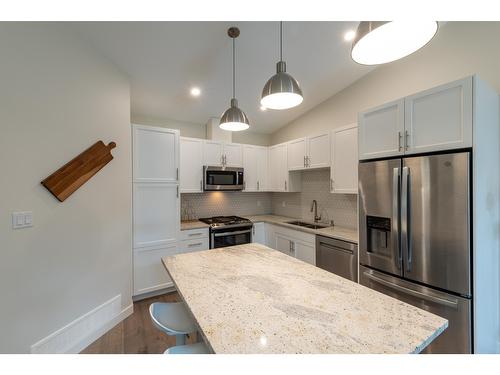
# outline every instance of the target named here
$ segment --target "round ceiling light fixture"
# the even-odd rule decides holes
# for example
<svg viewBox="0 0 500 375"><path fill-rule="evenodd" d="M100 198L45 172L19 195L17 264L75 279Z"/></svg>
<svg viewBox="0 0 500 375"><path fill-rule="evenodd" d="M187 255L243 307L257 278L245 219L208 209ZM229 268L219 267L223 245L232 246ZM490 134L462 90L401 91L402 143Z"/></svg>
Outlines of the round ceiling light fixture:
<svg viewBox="0 0 500 375"><path fill-rule="evenodd" d="M266 83L263 89L260 103L263 106L270 109L281 110L291 108L301 104L303 98L301 89L298 83L290 74L286 73L286 64L283 60L282 56L283 42L282 22L280 22L280 60L277 64L277 73L270 78Z"/></svg>
<svg viewBox="0 0 500 375"><path fill-rule="evenodd" d="M434 21L361 21L357 29L356 34L352 44L351 56L354 61L363 65L374 65L388 63L402 58L411 54L426 45L434 36L437 32L438 28L438 23Z"/></svg>
<svg viewBox="0 0 500 375"><path fill-rule="evenodd" d="M224 130L231 131L240 131L245 130L249 128L249 122L248 118L242 110L238 106L238 102L235 96L235 39L239 36L240 32L237 27L232 27L228 29L228 36L232 38L233 50L232 56L233 70L233 79L232 94L231 104L230 108L225 111L221 117L219 127Z"/></svg>

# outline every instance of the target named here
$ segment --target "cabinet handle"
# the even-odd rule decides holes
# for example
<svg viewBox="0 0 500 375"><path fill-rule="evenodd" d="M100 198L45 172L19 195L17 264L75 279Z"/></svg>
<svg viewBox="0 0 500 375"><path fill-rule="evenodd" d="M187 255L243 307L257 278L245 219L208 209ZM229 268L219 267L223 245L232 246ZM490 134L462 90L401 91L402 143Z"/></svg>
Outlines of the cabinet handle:
<svg viewBox="0 0 500 375"><path fill-rule="evenodd" d="M284 184L285 188L285 192L287 189L287 183L286 179Z"/></svg>
<svg viewBox="0 0 500 375"><path fill-rule="evenodd" d="M225 155L221 154L221 165L224 165L224 156Z"/></svg>
<svg viewBox="0 0 500 375"><path fill-rule="evenodd" d="M176 179L178 182L179 178L179 168L177 168L176 171Z"/></svg>
<svg viewBox="0 0 500 375"><path fill-rule="evenodd" d="M307 167L310 167L310 157L308 156L306 157L307 163Z"/></svg>
<svg viewBox="0 0 500 375"><path fill-rule="evenodd" d="M330 179L330 189L332 192L333 188L333 179Z"/></svg>
<svg viewBox="0 0 500 375"><path fill-rule="evenodd" d="M303 159L303 166L306 167L306 156L304 156Z"/></svg>
<svg viewBox="0 0 500 375"><path fill-rule="evenodd" d="M257 181L257 190L260 190L260 181Z"/></svg>
<svg viewBox="0 0 500 375"><path fill-rule="evenodd" d="M246 180L243 184L243 190L246 190Z"/></svg>
<svg viewBox="0 0 500 375"><path fill-rule="evenodd" d="M405 130L405 150L408 150L409 148L409 135L410 135L408 131L409 130Z"/></svg>
<svg viewBox="0 0 500 375"><path fill-rule="evenodd" d="M403 148L401 144L402 136L402 135L401 131L398 131L398 150L401 151L402 151Z"/></svg>
<svg viewBox="0 0 500 375"><path fill-rule="evenodd" d="M177 198L179 198L179 184L178 186L177 184L176 189Z"/></svg>
<svg viewBox="0 0 500 375"><path fill-rule="evenodd" d="M203 191L203 183L201 179L200 182L200 191Z"/></svg>
<svg viewBox="0 0 500 375"><path fill-rule="evenodd" d="M189 237L198 236L202 235L204 233L199 232L198 233L194 233L188 234Z"/></svg>
<svg viewBox="0 0 500 375"><path fill-rule="evenodd" d="M204 244L201 242L197 243L193 243L188 245L188 247L200 246Z"/></svg>

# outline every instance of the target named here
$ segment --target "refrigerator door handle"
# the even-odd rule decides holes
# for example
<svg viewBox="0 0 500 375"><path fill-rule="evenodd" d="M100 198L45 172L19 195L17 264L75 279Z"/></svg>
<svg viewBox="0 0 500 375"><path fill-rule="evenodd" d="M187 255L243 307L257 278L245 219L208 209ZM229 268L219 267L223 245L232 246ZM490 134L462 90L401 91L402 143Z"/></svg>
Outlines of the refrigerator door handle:
<svg viewBox="0 0 500 375"><path fill-rule="evenodd" d="M410 205L410 169L406 166L402 168L402 182L401 205L401 241L403 249L407 255L407 261L406 268L407 272L410 272L412 267L412 257L411 238Z"/></svg>
<svg viewBox="0 0 500 375"><path fill-rule="evenodd" d="M394 244L394 248L398 254L395 258L395 262L398 269L401 269L402 259L402 254L399 237L399 209L400 187L400 167L396 168L393 168L393 180L392 211L392 223L391 227L392 237L392 243Z"/></svg>
<svg viewBox="0 0 500 375"><path fill-rule="evenodd" d="M456 309L458 308L458 299L453 299L438 297L430 295L401 286L384 279L382 275L376 275L371 271L365 271L364 275L371 280L382 285L405 294L409 295L428 301L445 306Z"/></svg>

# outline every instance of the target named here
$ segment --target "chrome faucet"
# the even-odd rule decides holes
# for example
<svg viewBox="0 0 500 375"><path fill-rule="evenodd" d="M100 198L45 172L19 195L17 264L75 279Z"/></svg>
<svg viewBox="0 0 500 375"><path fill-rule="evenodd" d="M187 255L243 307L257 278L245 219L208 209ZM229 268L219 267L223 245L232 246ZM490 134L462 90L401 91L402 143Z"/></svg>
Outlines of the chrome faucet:
<svg viewBox="0 0 500 375"><path fill-rule="evenodd" d="M316 223L320 221L321 220L321 216L322 215L318 216L317 211L317 201L315 200L313 200L310 212L313 212L314 210L314 222Z"/></svg>

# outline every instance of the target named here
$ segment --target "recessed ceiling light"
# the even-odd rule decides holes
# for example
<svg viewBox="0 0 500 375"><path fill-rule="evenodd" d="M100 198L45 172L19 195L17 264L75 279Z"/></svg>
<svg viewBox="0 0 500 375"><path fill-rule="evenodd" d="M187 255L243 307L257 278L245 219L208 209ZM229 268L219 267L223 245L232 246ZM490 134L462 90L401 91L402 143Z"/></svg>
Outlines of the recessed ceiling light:
<svg viewBox="0 0 500 375"><path fill-rule="evenodd" d="M261 111L266 111L267 109L265 106L261 105L260 108Z"/></svg>
<svg viewBox="0 0 500 375"><path fill-rule="evenodd" d="M351 41L355 38L356 34L357 33L353 30L348 30L344 35L344 40L347 41Z"/></svg>
<svg viewBox="0 0 500 375"><path fill-rule="evenodd" d="M190 94L195 97L196 97L200 95L201 94L201 90L197 87L193 87L192 89L191 87Z"/></svg>

